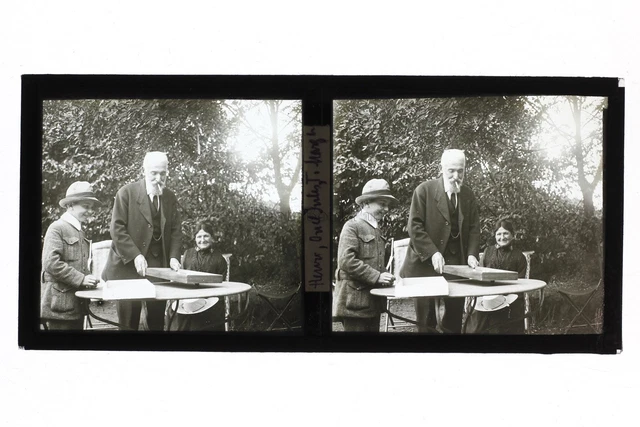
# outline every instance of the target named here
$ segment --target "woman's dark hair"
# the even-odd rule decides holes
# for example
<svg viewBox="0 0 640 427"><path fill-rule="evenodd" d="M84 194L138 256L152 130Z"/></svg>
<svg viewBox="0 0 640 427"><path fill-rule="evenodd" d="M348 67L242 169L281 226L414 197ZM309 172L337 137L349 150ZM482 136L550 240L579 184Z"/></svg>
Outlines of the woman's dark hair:
<svg viewBox="0 0 640 427"><path fill-rule="evenodd" d="M207 221L202 221L197 223L195 229L194 236L201 230L205 231L206 232L212 236L214 235L213 228L213 226Z"/></svg>
<svg viewBox="0 0 640 427"><path fill-rule="evenodd" d="M513 225L512 222L506 219L501 219L499 220L498 220L494 228L493 234L495 235L499 228L503 228L508 231L515 237L515 230Z"/></svg>

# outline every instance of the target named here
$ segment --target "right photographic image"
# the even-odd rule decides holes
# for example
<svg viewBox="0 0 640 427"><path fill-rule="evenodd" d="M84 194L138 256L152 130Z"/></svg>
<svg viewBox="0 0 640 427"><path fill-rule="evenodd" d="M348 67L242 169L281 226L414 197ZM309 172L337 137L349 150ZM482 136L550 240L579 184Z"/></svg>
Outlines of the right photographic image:
<svg viewBox="0 0 640 427"><path fill-rule="evenodd" d="M496 334L511 335L602 334L604 302L603 259L603 120L607 107L607 97L555 96L505 96L338 100L333 103L333 248L332 331L343 333Z"/></svg>

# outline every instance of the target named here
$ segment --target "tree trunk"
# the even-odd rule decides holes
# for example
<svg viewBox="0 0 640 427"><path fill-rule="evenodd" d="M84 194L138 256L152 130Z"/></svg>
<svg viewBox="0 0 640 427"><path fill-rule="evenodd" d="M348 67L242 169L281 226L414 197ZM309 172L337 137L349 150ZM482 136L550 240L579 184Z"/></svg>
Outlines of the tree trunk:
<svg viewBox="0 0 640 427"><path fill-rule="evenodd" d="M278 129L278 125L279 103L276 101L267 101L272 130L271 135L271 153L274 169L275 184L279 198L279 204L280 212L288 217L289 217L291 212L289 198L290 200L290 192L287 188L287 185L283 182L282 173L282 167L280 155L280 145Z"/></svg>
<svg viewBox="0 0 640 427"><path fill-rule="evenodd" d="M575 134L574 156L575 154L578 176L578 184L582 193L584 218L587 220L587 224L593 223L592 236L600 236L602 231L597 229L598 225L591 221L595 215L595 210L593 200L594 190L600 179L602 163L601 162L592 182L587 181L585 170L585 157L582 133L582 110L584 102L583 98L575 96L568 97L568 98L573 115ZM593 243L587 245L587 250L596 260L599 251L600 243L600 238L596 238Z"/></svg>
<svg viewBox="0 0 640 427"><path fill-rule="evenodd" d="M593 190L592 183L589 183L585 175L584 154L582 135L582 109L583 101L580 97L574 96L568 97L573 115L574 123L574 154L576 161L578 179L578 183L583 197L583 206L585 218L592 218L595 213L593 202Z"/></svg>
<svg viewBox="0 0 640 427"><path fill-rule="evenodd" d="M283 193L281 194L279 190L279 195L280 201L279 206L280 212L288 218L289 218L291 213L290 202L290 193Z"/></svg>
<svg viewBox="0 0 640 427"><path fill-rule="evenodd" d="M593 190L588 188L582 189L584 214L586 218L592 218L595 214L595 210L593 200Z"/></svg>

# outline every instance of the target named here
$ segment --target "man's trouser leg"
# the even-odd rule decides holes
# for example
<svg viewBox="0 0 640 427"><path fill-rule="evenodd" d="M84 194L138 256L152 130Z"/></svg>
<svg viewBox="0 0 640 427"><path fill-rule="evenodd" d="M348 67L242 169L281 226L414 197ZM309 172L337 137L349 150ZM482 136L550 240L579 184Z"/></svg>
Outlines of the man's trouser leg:
<svg viewBox="0 0 640 427"><path fill-rule="evenodd" d="M166 301L145 301L142 306L143 316L142 315L143 323L143 330L154 331L164 331L164 318L166 305ZM162 256L162 247L161 242L152 241L147 256L148 267L159 267L157 268L167 267L163 261ZM149 278L152 282L158 280Z"/></svg>
<svg viewBox="0 0 640 427"><path fill-rule="evenodd" d="M461 333L462 320L464 308L464 298L444 298L445 306L445 315L443 319L442 325L448 333Z"/></svg>
<svg viewBox="0 0 640 427"><path fill-rule="evenodd" d="M166 305L166 301L145 301L142 306L143 318L143 330L152 331L164 331L164 317Z"/></svg>
<svg viewBox="0 0 640 427"><path fill-rule="evenodd" d="M118 322L121 326L121 330L138 330L140 320L140 316L142 303L139 301L130 301L124 300L122 301L117 301L116 308L117 308Z"/></svg>
<svg viewBox="0 0 640 427"><path fill-rule="evenodd" d="M465 298L444 298L445 306L445 314L441 324L445 329L447 333L461 333ZM447 245L444 252L445 265L467 265L467 259L463 254L460 241L460 237L454 238L449 238ZM459 279L459 277L443 274L444 278L448 280L452 280Z"/></svg>
<svg viewBox="0 0 640 427"><path fill-rule="evenodd" d="M418 332L434 332L434 328L436 327L436 322L434 308L434 302L433 298L424 297L426 298L414 298L414 304L416 313L416 317L418 329Z"/></svg>

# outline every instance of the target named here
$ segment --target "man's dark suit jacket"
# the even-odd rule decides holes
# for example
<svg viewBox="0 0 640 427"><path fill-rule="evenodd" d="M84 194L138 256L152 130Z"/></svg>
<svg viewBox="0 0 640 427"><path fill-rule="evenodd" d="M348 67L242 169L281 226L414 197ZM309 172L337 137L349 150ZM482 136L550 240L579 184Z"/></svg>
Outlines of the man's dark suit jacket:
<svg viewBox="0 0 640 427"><path fill-rule="evenodd" d="M112 239L112 243L108 258L102 276L104 280L134 279L140 277L136 272L134 260L140 253L146 257L153 235L153 230L150 201L146 190L145 179L123 186L116 194L112 216L110 231ZM162 195L161 224L163 240L163 258L164 266L168 267L170 258L180 259L181 251L181 221L176 196L172 191L165 188Z"/></svg>
<svg viewBox="0 0 640 427"><path fill-rule="evenodd" d="M439 252L444 256L451 231L448 197L445 191L443 177L424 182L417 187L413 194L409 216L408 231L410 238L410 244L402 267L399 273L400 277L420 277L436 275L430 259L434 253ZM464 264L469 254L479 257L480 228L478 210L475 197L471 189L463 185L458 196L459 215L458 222L461 235L460 244L460 254L464 255Z"/></svg>

